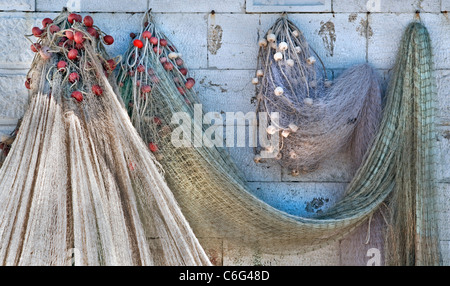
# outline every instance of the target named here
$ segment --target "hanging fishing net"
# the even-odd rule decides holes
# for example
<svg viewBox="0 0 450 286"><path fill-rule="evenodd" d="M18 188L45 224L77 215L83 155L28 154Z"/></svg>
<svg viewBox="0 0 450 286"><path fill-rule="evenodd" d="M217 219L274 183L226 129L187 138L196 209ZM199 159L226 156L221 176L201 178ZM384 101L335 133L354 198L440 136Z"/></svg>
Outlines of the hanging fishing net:
<svg viewBox="0 0 450 286"><path fill-rule="evenodd" d="M431 164L433 159L431 88L433 82L431 77L411 77L413 72L431 70L431 56L427 31L420 23L414 23L408 28L399 53L395 72L378 131L375 135L362 163L340 201L326 211L313 217L300 217L278 210L252 195L237 167L233 163L225 149L214 146L195 147L194 142L201 139L195 129L206 130L202 123L195 120L195 108L198 101L190 74L174 44L157 28L150 17L131 44L124 56L118 79L125 105L139 133L164 168L167 181L197 237L219 237L234 244L253 247L257 245L262 252L299 252L315 249L342 238L371 217L389 198L392 220L388 246L391 252L399 251L407 235L409 243L415 241L414 245L409 244L402 249L413 255L414 259L405 262L399 257L389 256L389 263L400 264L439 264L435 228ZM351 70L342 76L355 79L355 72L371 78L373 72L365 66ZM367 98L366 92L370 90L368 98L377 97L377 87L372 85L374 79L368 79L362 96ZM191 144L175 146L180 134L189 134ZM412 57L411 51L418 49L423 51ZM360 110L357 116L371 112ZM405 233L406 227L415 231ZM181 121L189 122L187 128ZM403 196L410 198L403 202Z"/></svg>
<svg viewBox="0 0 450 286"><path fill-rule="evenodd" d="M268 125L266 129L268 137L278 136L278 145L269 144L264 147L266 152L273 153L271 157L276 159L294 175L315 170L324 159L346 149L351 153L355 169L359 166L368 147L377 130L381 114L381 91L377 77L371 67L366 64L353 67L347 70L333 83L326 79L326 70L321 60L307 42L301 31L285 16L279 18L269 30L265 38L259 41L260 48L256 74L252 81L257 86L257 111L266 113ZM261 155L257 154L254 161L259 161Z"/></svg>
<svg viewBox="0 0 450 286"><path fill-rule="evenodd" d="M112 44L113 38L105 34L93 24L93 19L87 15L83 21L80 15L63 12L53 20L48 18L43 21L44 28L33 28L33 34L39 38L33 45L37 53L27 77L26 85L30 90L29 105L11 149L0 172L0 264L5 265L211 265L166 184L160 167L135 130L122 106L112 71L118 59L111 59L105 51L103 43Z"/></svg>
<svg viewBox="0 0 450 286"><path fill-rule="evenodd" d="M434 174L436 150L435 144L434 115L435 77L434 79L431 43L427 29L419 22L414 22L407 27L400 46L394 70L387 94L387 99L395 102L387 104L398 105L396 112L391 115L401 135L395 135L392 141L385 142L394 144L395 156L392 163L395 167L395 187L389 202L391 213L387 238L387 257L390 265L435 265L442 264L439 248L439 233L436 218L437 208L436 204L437 198ZM390 128L395 129L393 124Z"/></svg>

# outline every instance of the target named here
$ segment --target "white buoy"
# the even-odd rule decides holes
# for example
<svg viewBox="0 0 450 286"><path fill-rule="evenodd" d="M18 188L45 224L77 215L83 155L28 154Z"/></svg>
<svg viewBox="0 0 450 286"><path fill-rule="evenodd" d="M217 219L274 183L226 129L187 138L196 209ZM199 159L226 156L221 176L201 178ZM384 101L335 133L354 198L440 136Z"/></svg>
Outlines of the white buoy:
<svg viewBox="0 0 450 286"><path fill-rule="evenodd" d="M279 87L275 88L274 92L276 96L280 96L283 95L284 91L282 87Z"/></svg>
<svg viewBox="0 0 450 286"><path fill-rule="evenodd" d="M278 47L280 51L284 51L288 49L288 44L285 42L280 42L278 45Z"/></svg>
<svg viewBox="0 0 450 286"><path fill-rule="evenodd" d="M280 52L278 52L274 54L274 60L277 61L281 61L279 60L283 59L283 54Z"/></svg>
<svg viewBox="0 0 450 286"><path fill-rule="evenodd" d="M271 125L267 127L266 132L271 135L275 134L277 131L276 127L272 125Z"/></svg>
<svg viewBox="0 0 450 286"><path fill-rule="evenodd" d="M306 60L307 64L311 65L315 63L316 61L315 57L311 57L313 56L310 57Z"/></svg>
<svg viewBox="0 0 450 286"><path fill-rule="evenodd" d="M291 67L293 67L295 63L293 59L288 59L287 61L286 59L286 64Z"/></svg>
<svg viewBox="0 0 450 286"><path fill-rule="evenodd" d="M305 104L311 106L313 103L313 99L308 97L309 98L305 98L303 101Z"/></svg>
<svg viewBox="0 0 450 286"><path fill-rule="evenodd" d="M267 41L270 42L275 42L276 40L276 35L272 33L270 34L268 34L267 37Z"/></svg>

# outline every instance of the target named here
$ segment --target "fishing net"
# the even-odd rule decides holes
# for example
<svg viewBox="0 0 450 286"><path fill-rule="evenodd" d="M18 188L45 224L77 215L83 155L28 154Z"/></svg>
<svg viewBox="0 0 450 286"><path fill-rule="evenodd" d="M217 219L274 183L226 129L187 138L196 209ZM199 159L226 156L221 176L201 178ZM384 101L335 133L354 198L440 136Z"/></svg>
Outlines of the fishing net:
<svg viewBox="0 0 450 286"><path fill-rule="evenodd" d="M395 72L378 131L373 139L361 165L347 188L344 196L333 206L324 212L313 217L300 217L278 210L252 195L240 172L224 149L214 145L197 147L192 143L202 139L195 130L206 130L201 121L197 121L195 110L199 103L185 64L180 58L180 54L173 44L155 25L150 16L124 55L118 79L125 105L139 133L164 168L167 181L197 237L220 237L232 244L257 247L264 253L300 252L315 249L342 238L371 217L390 197L392 222L389 249L395 253L402 245L407 235L409 242L415 241L415 245L406 245L404 251L411 253L422 252L409 261L402 261L397 257L389 256L390 263L407 264L439 264L434 217L432 165L434 149L432 145L432 77L410 77L412 72L431 70L431 53L425 27L417 22L410 26L399 53ZM179 134L187 134L191 140L175 147ZM365 66L348 73L350 78L359 70L370 77L371 73ZM422 50L420 57L412 57L411 50ZM368 80L364 91L375 89ZM405 232L405 227L412 228L415 232ZM407 196L409 200L400 202L403 196ZM187 128L181 121L189 122ZM405 215L413 220L406 220Z"/></svg>
<svg viewBox="0 0 450 286"><path fill-rule="evenodd" d="M433 68L431 42L427 29L419 22L414 22L407 27L402 40L387 95L388 100L394 98L399 106L395 114L391 115L397 120L397 130L403 135L389 142L395 144L395 156L392 163L395 167L395 187L389 202L391 211L389 227L387 237L387 253L388 263L392 265L435 265L442 264L439 248L439 234L436 217L437 209L436 203L437 198L434 174L436 150L435 143L434 118L434 106L435 84Z"/></svg>
<svg viewBox="0 0 450 286"><path fill-rule="evenodd" d="M256 75L252 82L257 86L257 110L266 114L268 125L266 131L268 137L277 136L279 144L264 146L266 152L272 153L271 157L275 158L294 175L316 170L322 161L345 148L352 154L355 169L359 166L370 143L377 130L381 114L381 91L377 77L371 67L366 64L353 67L347 70L333 83L326 79L326 70L320 58L308 44L303 33L284 15L278 19L259 43L260 47ZM262 156L257 154L255 162Z"/></svg>
<svg viewBox="0 0 450 286"><path fill-rule="evenodd" d="M33 31L40 37L35 45L37 52L25 83L30 89L29 105L11 149L0 171L0 264L5 265L211 265L165 182L161 169L132 125L117 93L117 87L112 71L118 59L111 59L106 53L102 42L112 44L112 38L106 35L86 17L82 24L82 16L63 12L53 20L48 19L42 30Z"/></svg>

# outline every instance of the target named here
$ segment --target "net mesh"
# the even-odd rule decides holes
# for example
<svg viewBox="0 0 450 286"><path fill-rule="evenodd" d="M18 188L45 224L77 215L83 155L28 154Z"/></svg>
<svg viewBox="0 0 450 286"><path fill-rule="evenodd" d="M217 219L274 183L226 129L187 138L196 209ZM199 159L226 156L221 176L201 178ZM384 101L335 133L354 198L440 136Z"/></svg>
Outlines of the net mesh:
<svg viewBox="0 0 450 286"><path fill-rule="evenodd" d="M5 265L210 265L210 262L177 204L163 177L162 170L133 127L117 93L116 81L109 68L114 63L107 55L102 43L106 36L95 26L95 31L76 21L69 23L67 12L62 12L44 31L38 42L42 48L35 57L28 75L30 90L29 105L13 145L0 171L0 264ZM78 49L78 59L69 59L68 50ZM74 42L66 37L68 31L79 33ZM67 62L65 68L56 68L60 60ZM73 82L69 75L75 71L79 77ZM79 46L80 34L84 40ZM80 90L81 95L72 93Z"/></svg>
<svg viewBox="0 0 450 286"><path fill-rule="evenodd" d="M201 139L195 129L205 130L204 126L195 120L195 104L199 102L194 88L186 88L189 74L184 63L176 61L180 55L174 45L155 25L150 15L136 39L142 41L142 47L132 44L125 54L119 76L122 95L134 125L165 170L166 179L186 217L198 237L219 237L233 244L258 247L264 252L308 251L338 240L366 221L390 198L391 220L388 246L392 253L407 252L414 257L406 261L396 256L388 255L390 264L439 264L439 253L436 242L437 238L434 215L432 166L434 149L433 145L432 78L428 72L431 68L431 54L428 35L424 26L417 22L409 26L398 57L395 72L380 124L361 165L356 172L342 199L326 211L313 217L301 217L289 214L274 208L252 195L240 172L223 148L215 147L175 147L171 139L173 131L182 126L178 120L172 121L173 116L180 113L187 114L183 119L190 123L183 131L191 137L191 143ZM352 69L345 77L355 78L358 73L370 77L362 88L364 98L377 98L378 91L372 78L372 73L366 66ZM359 100L358 113L351 117L369 121L361 124L364 129L376 121L360 116L371 112L364 109L364 100ZM310 70L315 77L320 90L322 78L317 75L319 70ZM309 96L320 103L320 94L310 91ZM147 31L160 41L153 41L143 36ZM411 56L412 49L422 51ZM151 89L142 89L143 85L149 85ZM422 76L410 77L413 72ZM363 144L356 142L358 146L367 145L367 140ZM346 101L344 93L338 96ZM160 44L163 38L168 45ZM336 98L340 88L335 88ZM404 201L402 196L408 196L408 200ZM412 229L406 233L405 227ZM410 243L405 245L406 237Z"/></svg>

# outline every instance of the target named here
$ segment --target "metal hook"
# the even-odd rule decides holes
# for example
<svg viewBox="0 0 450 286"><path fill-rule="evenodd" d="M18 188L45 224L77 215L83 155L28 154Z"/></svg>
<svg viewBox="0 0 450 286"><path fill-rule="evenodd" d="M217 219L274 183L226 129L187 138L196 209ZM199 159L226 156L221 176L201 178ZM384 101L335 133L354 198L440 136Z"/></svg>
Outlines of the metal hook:
<svg viewBox="0 0 450 286"><path fill-rule="evenodd" d="M416 10L415 13L415 19L420 21L421 20L420 15L420 10Z"/></svg>

